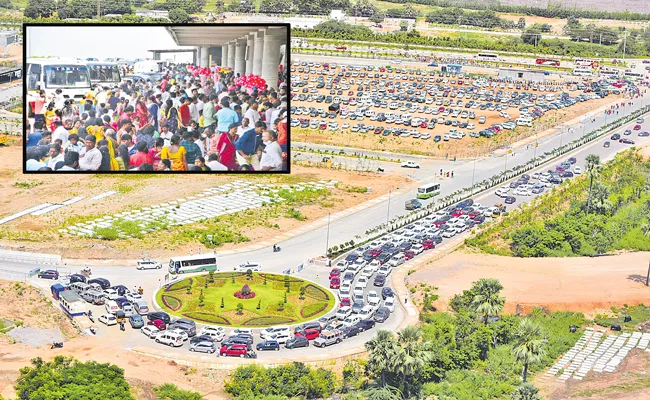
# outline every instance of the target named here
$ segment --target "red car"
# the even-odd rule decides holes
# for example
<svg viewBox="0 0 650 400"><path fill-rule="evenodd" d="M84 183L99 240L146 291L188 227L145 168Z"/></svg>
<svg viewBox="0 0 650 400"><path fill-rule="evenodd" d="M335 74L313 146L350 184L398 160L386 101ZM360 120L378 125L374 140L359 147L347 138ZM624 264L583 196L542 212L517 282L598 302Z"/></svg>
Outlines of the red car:
<svg viewBox="0 0 650 400"><path fill-rule="evenodd" d="M343 298L342 298L340 302L340 307L350 307L351 305L351 299L347 297Z"/></svg>
<svg viewBox="0 0 650 400"><path fill-rule="evenodd" d="M330 280L330 288L333 289L339 289L340 287L340 279L338 278L334 278Z"/></svg>
<svg viewBox="0 0 650 400"><path fill-rule="evenodd" d="M410 260L411 259L415 256L415 252L411 250L408 250L403 253L406 260Z"/></svg>
<svg viewBox="0 0 650 400"><path fill-rule="evenodd" d="M338 268L334 268L330 271L329 278L330 280L334 278L339 278L341 273L341 272Z"/></svg>
<svg viewBox="0 0 650 400"><path fill-rule="evenodd" d="M639 130L641 129L641 125L637 124L638 125L635 125L633 129L635 130Z"/></svg>
<svg viewBox="0 0 650 400"><path fill-rule="evenodd" d="M462 209L455 209L451 214L452 217L456 217L457 218L464 214L463 213Z"/></svg>
<svg viewBox="0 0 650 400"><path fill-rule="evenodd" d="M310 340L317 339L315 338L319 337L320 333L318 330L314 329L307 329L303 331L297 331L294 336L302 336Z"/></svg>
<svg viewBox="0 0 650 400"><path fill-rule="evenodd" d="M435 248L435 244L432 240L428 239L421 243L423 247L424 250L427 250Z"/></svg>
<svg viewBox="0 0 650 400"><path fill-rule="evenodd" d="M422 128L427 128L428 123L426 122L422 122L419 127Z"/></svg>
<svg viewBox="0 0 650 400"><path fill-rule="evenodd" d="M373 257L374 258L376 258L380 256L383 250L380 248L375 248L369 251L369 255Z"/></svg>
<svg viewBox="0 0 650 400"><path fill-rule="evenodd" d="M230 346L225 346L221 347L219 354L221 356L231 356L244 358L248 352L247 345L232 345Z"/></svg>
<svg viewBox="0 0 650 400"><path fill-rule="evenodd" d="M472 211L468 213L468 216L471 218L469 219L473 219L480 215L481 215L481 213L476 211Z"/></svg>
<svg viewBox="0 0 650 400"><path fill-rule="evenodd" d="M164 330L166 329L166 325L164 321L159 319L155 319L148 322L147 325L151 325L155 326L159 330Z"/></svg>

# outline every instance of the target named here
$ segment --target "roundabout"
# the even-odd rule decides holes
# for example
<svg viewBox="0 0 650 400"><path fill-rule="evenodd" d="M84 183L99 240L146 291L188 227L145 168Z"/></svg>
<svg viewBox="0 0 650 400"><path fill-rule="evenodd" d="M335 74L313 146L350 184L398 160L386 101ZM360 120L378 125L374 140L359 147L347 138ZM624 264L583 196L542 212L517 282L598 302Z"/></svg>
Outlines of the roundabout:
<svg viewBox="0 0 650 400"><path fill-rule="evenodd" d="M158 290L156 294L156 302L161 309L171 315L191 319L198 323L231 327L257 328L278 325L293 325L316 319L332 311L336 303L336 298L330 291L308 280L292 276L268 273L244 272L211 272L182 279Z"/></svg>

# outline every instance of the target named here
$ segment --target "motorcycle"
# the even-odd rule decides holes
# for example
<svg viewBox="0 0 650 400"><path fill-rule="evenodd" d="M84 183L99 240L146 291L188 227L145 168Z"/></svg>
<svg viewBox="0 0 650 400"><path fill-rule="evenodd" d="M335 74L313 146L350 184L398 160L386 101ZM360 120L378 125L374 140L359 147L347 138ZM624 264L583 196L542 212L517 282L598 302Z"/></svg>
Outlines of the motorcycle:
<svg viewBox="0 0 650 400"><path fill-rule="evenodd" d="M281 248L279 246L275 245L273 247L273 252L280 252L281 250Z"/></svg>
<svg viewBox="0 0 650 400"><path fill-rule="evenodd" d="M96 335L96 328L93 326L90 327L90 332L94 335Z"/></svg>
<svg viewBox="0 0 650 400"><path fill-rule="evenodd" d="M246 353L246 358L250 358L255 359L257 358L257 355L255 351L251 350Z"/></svg>
<svg viewBox="0 0 650 400"><path fill-rule="evenodd" d="M377 172L384 172L384 169L382 167L378 167L380 168L377 168Z"/></svg>
<svg viewBox="0 0 650 400"><path fill-rule="evenodd" d="M89 314L88 316L89 320L93 323L95 323L95 320L93 316L91 315L93 314Z"/></svg>
<svg viewBox="0 0 650 400"><path fill-rule="evenodd" d="M63 346L63 342L53 342L51 348L51 349L58 348L62 348Z"/></svg>

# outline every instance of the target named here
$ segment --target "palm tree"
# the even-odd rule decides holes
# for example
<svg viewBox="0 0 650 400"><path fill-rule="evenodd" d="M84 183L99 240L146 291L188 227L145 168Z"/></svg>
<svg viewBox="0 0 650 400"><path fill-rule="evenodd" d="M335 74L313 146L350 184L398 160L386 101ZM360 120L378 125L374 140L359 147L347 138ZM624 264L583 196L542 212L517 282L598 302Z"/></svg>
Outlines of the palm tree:
<svg viewBox="0 0 650 400"><path fill-rule="evenodd" d="M641 230L643 233L645 237L650 237L650 223L646 222L646 223L641 224Z"/></svg>
<svg viewBox="0 0 650 400"><path fill-rule="evenodd" d="M369 365L372 370L380 372L380 387L384 387L386 383L385 381L386 373L392 366L395 360L396 355L398 352L398 345L392 332L385 330L378 330L373 338L364 344L369 354Z"/></svg>
<svg viewBox="0 0 650 400"><path fill-rule="evenodd" d="M531 383L523 383L513 392L511 396L511 400L542 400L542 397L538 396L539 389L535 388Z"/></svg>
<svg viewBox="0 0 650 400"><path fill-rule="evenodd" d="M528 369L530 365L540 363L546 355L546 347L548 340L540 325L527 317L521 320L515 334L515 340L513 348L513 353L518 362L524 363L523 376L523 382L525 383L527 379Z"/></svg>
<svg viewBox="0 0 650 400"><path fill-rule="evenodd" d="M409 325L398 333L398 341L401 346L401 350L394 359L396 363L394 365L396 371L402 375L402 380L401 387L403 392L408 396L408 390L405 386L407 376L413 376L423 369L426 363L431 359L431 355L425 348L421 340L421 328L416 326Z"/></svg>
<svg viewBox="0 0 650 400"><path fill-rule="evenodd" d="M590 211L593 182L594 178L599 178L600 162L600 157L595 154L591 154L586 157L586 169L588 173L590 178L589 191L587 205L587 216Z"/></svg>
<svg viewBox="0 0 650 400"><path fill-rule="evenodd" d="M473 310L478 313L483 315L484 319L484 324L487 325L489 316L492 315L498 315L503 309L505 301L504 297L498 295L503 288L502 284L496 279L488 278L483 278L478 281L473 283L471 290L477 293L474 297L471 304Z"/></svg>
<svg viewBox="0 0 650 400"><path fill-rule="evenodd" d="M390 385L385 387L377 388L371 388L363 392L363 396L368 399L379 400L398 400L402 399L402 395L399 389Z"/></svg>

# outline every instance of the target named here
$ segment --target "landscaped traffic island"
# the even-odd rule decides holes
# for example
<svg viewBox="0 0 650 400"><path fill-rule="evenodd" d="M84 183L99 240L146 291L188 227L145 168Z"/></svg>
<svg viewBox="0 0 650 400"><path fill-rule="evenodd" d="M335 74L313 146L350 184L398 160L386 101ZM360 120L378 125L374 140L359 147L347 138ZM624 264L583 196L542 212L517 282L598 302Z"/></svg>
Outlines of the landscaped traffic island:
<svg viewBox="0 0 650 400"><path fill-rule="evenodd" d="M212 273L186 278L166 287L160 289L156 295L157 304L169 314L194 320L199 323L236 327L264 327L274 325L296 324L315 319L325 314L333 308L336 300L330 291L311 282L295 277L268 273L238 272Z"/></svg>

